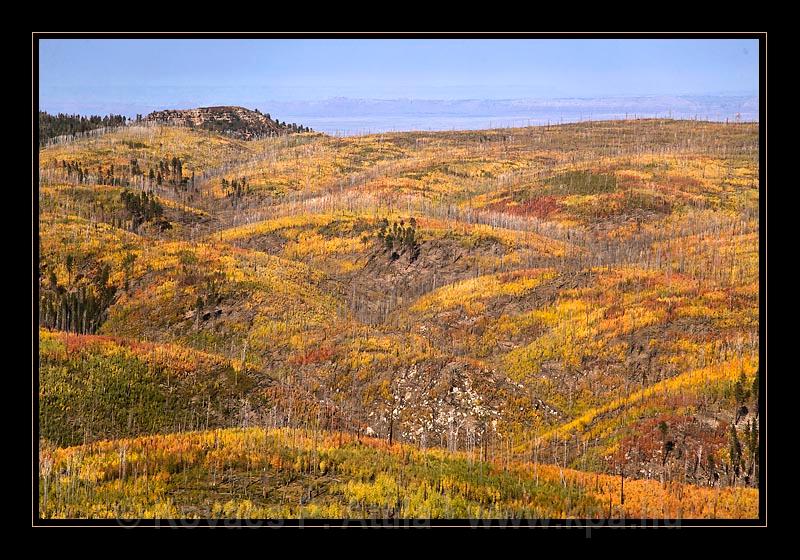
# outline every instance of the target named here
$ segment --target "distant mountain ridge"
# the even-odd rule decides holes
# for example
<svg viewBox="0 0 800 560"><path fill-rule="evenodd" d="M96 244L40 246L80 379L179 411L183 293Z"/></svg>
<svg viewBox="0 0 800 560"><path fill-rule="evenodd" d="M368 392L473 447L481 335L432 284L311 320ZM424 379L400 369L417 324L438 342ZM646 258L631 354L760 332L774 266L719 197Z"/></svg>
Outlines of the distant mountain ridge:
<svg viewBox="0 0 800 560"><path fill-rule="evenodd" d="M353 115L360 116L455 115L462 116L511 116L536 118L550 113L582 111L586 115L611 113L616 114L666 114L671 111L684 116L718 117L732 116L737 112L742 113L746 120L757 120L759 104L757 95L654 95L650 96L629 96L574 98L461 99L447 100L398 98L394 99L363 99L340 97L311 101L268 101L270 107L286 115L340 117Z"/></svg>
<svg viewBox="0 0 800 560"><path fill-rule="evenodd" d="M352 134L399 130L474 130L503 127L514 127L593 120L613 120L653 117L718 121L759 121L759 97L754 95L706 95L662 96L541 99L473 99L451 100L409 99L361 99L337 98L314 101L264 101L265 106L293 120L301 121L322 132Z"/></svg>
<svg viewBox="0 0 800 560"><path fill-rule="evenodd" d="M199 92L187 92L182 89L162 91L150 88L135 95L135 99L128 103L118 102L125 92L115 92L114 101L79 100L71 93L69 103L60 102L41 107L51 113L78 113L82 115L116 113L130 116L149 112L157 118L168 113L215 110L219 103L231 103L220 107L236 107L239 112L252 112L241 105L260 109L263 116L270 112L290 122L304 123L304 128L330 134L362 134L372 132L420 130L478 130L502 127L513 127L595 120L612 120L654 117L719 121L759 121L759 98L757 94L652 95L575 98L441 99L412 98L378 99L338 97L312 100L277 98L271 97L269 90L254 88L233 91L229 89L207 88ZM201 107L182 111L162 111L163 107Z"/></svg>
<svg viewBox="0 0 800 560"><path fill-rule="evenodd" d="M155 122L180 126L185 126L219 132L244 140L249 140L265 137L279 136L293 133L311 131L306 127L292 123L285 123L273 118L268 114L238 106L214 106L180 110L171 109L152 112L145 117L145 122Z"/></svg>

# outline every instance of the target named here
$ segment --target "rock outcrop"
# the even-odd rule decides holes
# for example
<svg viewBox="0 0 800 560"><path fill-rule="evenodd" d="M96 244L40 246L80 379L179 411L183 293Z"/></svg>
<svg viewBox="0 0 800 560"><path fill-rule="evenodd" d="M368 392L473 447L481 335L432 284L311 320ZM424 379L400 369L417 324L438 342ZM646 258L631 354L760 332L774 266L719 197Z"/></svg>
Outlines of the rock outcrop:
<svg viewBox="0 0 800 560"><path fill-rule="evenodd" d="M236 106L217 106L180 110L164 110L151 113L144 120L148 122L200 128L229 135L233 137L245 140L310 131L307 127L293 123L282 123L259 111Z"/></svg>

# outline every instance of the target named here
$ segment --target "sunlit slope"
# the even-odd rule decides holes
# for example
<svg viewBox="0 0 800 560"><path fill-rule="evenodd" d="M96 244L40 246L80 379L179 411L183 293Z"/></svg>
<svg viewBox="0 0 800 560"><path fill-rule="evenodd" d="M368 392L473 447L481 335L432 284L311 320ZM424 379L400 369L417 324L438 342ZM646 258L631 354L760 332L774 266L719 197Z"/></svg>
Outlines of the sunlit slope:
<svg viewBox="0 0 800 560"><path fill-rule="evenodd" d="M177 127L133 128L42 150L44 184L40 186L41 326L81 336L43 333L41 379L47 379L48 440L59 445L184 430L244 426L335 427L392 442L472 453L476 459L522 460L625 477L625 485L682 482L711 488L754 485L758 471L759 228L758 125L642 120L484 131L382 134L341 139L312 134L250 142ZM168 165L162 183L148 177L149 168L181 158L180 181ZM82 180L64 161L81 161L81 170L101 167L102 174ZM145 217L123 199L125 191L144 198ZM183 370L153 356L185 353ZM154 200L163 208L151 217ZM533 512L553 513L541 504Z"/></svg>
<svg viewBox="0 0 800 560"><path fill-rule="evenodd" d="M464 453L455 454L403 445L389 446L383 441L336 433L256 429L209 431L106 442L55 450L41 449L40 512L44 518L200 517L205 518L519 518L755 518L758 513L758 491L751 489L711 489L675 483L664 485L656 481L627 481L622 490L619 478L530 463L481 462Z"/></svg>
<svg viewBox="0 0 800 560"><path fill-rule="evenodd" d="M611 230L662 219L674 213L697 208L734 209L757 208L758 140L756 124L731 125L661 120L646 120L627 122L604 122L522 129L442 133L399 133L335 139L321 138L304 145L234 167L212 181L215 192L224 197L222 181L246 180L245 198L280 200L349 191L389 198L404 197L512 216L562 223L581 228Z"/></svg>
<svg viewBox="0 0 800 560"><path fill-rule="evenodd" d="M237 140L227 136L189 128L165 126L136 126L117 129L99 136L80 139L40 150L40 164L44 178L48 178L48 170L57 171L63 168L62 161L80 163L88 172L94 173L99 166L105 173L113 164L119 177L134 158L146 170L161 160L181 159L190 170L200 173L247 157L255 152L259 144Z"/></svg>
<svg viewBox="0 0 800 560"><path fill-rule="evenodd" d="M419 204L454 205L454 209L535 221L626 236L646 223L657 223L674 214L699 209L755 211L758 198L758 125L693 122L650 119L483 131L436 133L397 133L339 138L310 133L249 143L198 130L173 127L132 127L40 151L43 178L46 182L76 181L76 173L64 168L65 162L80 164L88 179L107 181L111 166L117 182L154 186L147 172L180 159L183 176L193 187L182 193L165 187L174 170L163 168L164 182L159 184L160 195L218 212L228 223L265 205L318 196L353 194L377 197L383 204L411 200Z"/></svg>
<svg viewBox="0 0 800 560"><path fill-rule="evenodd" d="M73 335L42 330L39 335L40 353L40 434L45 440L62 445L141 434L175 431L208 426L229 426L237 414L239 401L259 383L265 386L268 379L263 379L248 365L174 345L160 345L92 335Z"/></svg>
<svg viewBox="0 0 800 560"><path fill-rule="evenodd" d="M512 270L521 267L562 263L581 251L568 243L535 233L445 219L375 209L367 210L300 214L260 221L210 234L209 240L257 250L304 263L323 272L339 286L342 296L359 319L373 323L385 320L391 311L438 287L478 275Z"/></svg>
<svg viewBox="0 0 800 560"><path fill-rule="evenodd" d="M81 218L43 215L40 221L40 270L43 325L64 326L63 317L82 316L88 306L98 317L89 328L80 330L143 340L179 343L201 350L252 361L260 365L271 365L271 361L315 346L347 311L327 286L325 275L302 263L260 252L219 244L149 239L103 223L93 223Z"/></svg>
<svg viewBox="0 0 800 560"><path fill-rule="evenodd" d="M191 235L195 227L206 227L215 221L215 217L208 212L192 206L179 200L169 193L154 194L152 198L161 207L157 219L152 218L134 227L133 221L135 217L123 201L123 193L140 194L141 190L112 185L53 183L40 187L39 194L40 214L67 216L84 219L92 222L110 225L144 236L165 239L179 239L187 234Z"/></svg>
<svg viewBox="0 0 800 560"><path fill-rule="evenodd" d="M275 426L309 424L328 427L341 425L341 412L335 407L320 401L304 387L279 381L268 372L250 363L173 344L161 344L101 335L79 335L44 330L39 333L40 357L40 437L50 445L64 446L101 440L201 429L244 426L252 424Z"/></svg>

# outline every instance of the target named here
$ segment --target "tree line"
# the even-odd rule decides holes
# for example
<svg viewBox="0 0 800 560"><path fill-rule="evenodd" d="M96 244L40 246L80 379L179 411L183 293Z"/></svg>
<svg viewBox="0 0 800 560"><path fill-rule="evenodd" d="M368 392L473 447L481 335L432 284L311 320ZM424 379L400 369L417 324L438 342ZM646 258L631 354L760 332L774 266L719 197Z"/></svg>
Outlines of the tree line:
<svg viewBox="0 0 800 560"><path fill-rule="evenodd" d="M43 111L39 111L39 145L44 145L48 140L61 136L72 136L92 130L107 127L118 127L125 126L128 119L124 115L112 114L104 116L95 115L87 116L60 113L55 116Z"/></svg>

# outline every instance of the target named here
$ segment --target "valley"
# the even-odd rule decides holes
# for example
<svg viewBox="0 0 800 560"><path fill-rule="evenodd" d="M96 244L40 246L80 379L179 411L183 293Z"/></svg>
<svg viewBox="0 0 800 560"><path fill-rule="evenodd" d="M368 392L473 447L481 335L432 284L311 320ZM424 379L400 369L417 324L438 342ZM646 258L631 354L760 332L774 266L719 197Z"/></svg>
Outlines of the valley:
<svg viewBox="0 0 800 560"><path fill-rule="evenodd" d="M660 119L619 120L473 131L403 132L337 137L242 113L241 125L205 125L168 115L50 144L39 149L39 512L42 518L142 517L327 518L758 518L760 445L759 124Z"/></svg>

